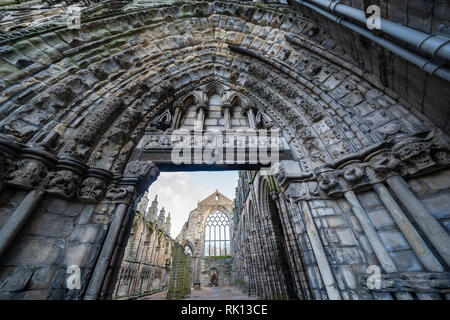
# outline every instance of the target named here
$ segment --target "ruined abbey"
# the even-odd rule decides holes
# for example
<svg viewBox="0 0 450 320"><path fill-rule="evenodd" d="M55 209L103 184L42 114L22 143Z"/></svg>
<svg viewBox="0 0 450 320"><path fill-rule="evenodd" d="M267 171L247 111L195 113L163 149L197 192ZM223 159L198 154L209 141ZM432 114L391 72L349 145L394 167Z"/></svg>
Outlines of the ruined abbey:
<svg viewBox="0 0 450 320"><path fill-rule="evenodd" d="M165 292L168 299L179 299L208 288L231 286L256 299L317 300L446 300L450 299L450 6L447 0L281 0L277 1L191 0L0 0L0 300L82 300L127 299ZM234 200L217 191L199 202L178 236L170 237L171 215L148 190L162 172L239 170L239 179Z"/></svg>

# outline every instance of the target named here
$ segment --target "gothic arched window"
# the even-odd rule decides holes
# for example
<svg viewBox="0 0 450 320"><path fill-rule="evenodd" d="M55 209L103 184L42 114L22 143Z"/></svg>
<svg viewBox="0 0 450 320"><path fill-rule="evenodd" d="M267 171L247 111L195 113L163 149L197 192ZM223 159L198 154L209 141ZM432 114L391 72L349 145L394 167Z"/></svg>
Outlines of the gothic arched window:
<svg viewBox="0 0 450 320"><path fill-rule="evenodd" d="M228 216L224 212L220 211L213 211L208 217L206 221L205 232L205 256L229 256L231 251L230 244L230 225Z"/></svg>
<svg viewBox="0 0 450 320"><path fill-rule="evenodd" d="M185 254L191 256L192 256L192 250L190 246L188 245L186 245L184 249Z"/></svg>

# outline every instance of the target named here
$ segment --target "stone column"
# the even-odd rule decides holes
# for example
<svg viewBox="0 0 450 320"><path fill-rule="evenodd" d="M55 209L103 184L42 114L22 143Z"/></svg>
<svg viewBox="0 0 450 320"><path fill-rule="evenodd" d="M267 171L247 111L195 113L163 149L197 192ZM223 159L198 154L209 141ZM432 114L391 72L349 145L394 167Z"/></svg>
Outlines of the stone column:
<svg viewBox="0 0 450 320"><path fill-rule="evenodd" d="M203 131L205 114L205 106L202 105L197 108L197 116L194 128L195 131Z"/></svg>
<svg viewBox="0 0 450 320"><path fill-rule="evenodd" d="M327 293L330 300L342 300L339 292L338 286L335 280L332 272L323 246L321 241L320 236L316 227L307 201L300 201L300 208L303 215L306 227L307 232L317 263Z"/></svg>
<svg viewBox="0 0 450 320"><path fill-rule="evenodd" d="M23 200L19 206L14 212L0 231L0 258L6 250L14 239L17 234L21 229L33 212L35 208L43 197L44 195L44 191L38 190L31 190Z"/></svg>
<svg viewBox="0 0 450 320"><path fill-rule="evenodd" d="M100 254L87 290L84 299L87 300L96 300L102 286L104 277L115 246L117 237L122 226L123 220L126 214L128 207L126 204L119 204L116 209L107 235L105 241L105 243Z"/></svg>
<svg viewBox="0 0 450 320"><path fill-rule="evenodd" d="M230 130L231 128L231 116L230 112L231 106L230 104L224 104L222 107L223 112L224 116L224 124L225 130Z"/></svg>
<svg viewBox="0 0 450 320"><path fill-rule="evenodd" d="M175 109L174 115L172 119L172 122L170 128L173 129L177 129L178 127L181 114L181 109L178 105Z"/></svg>
<svg viewBox="0 0 450 320"><path fill-rule="evenodd" d="M388 273L393 273L398 272L397 268L394 263L392 259L384 247L378 235L368 217L366 212L362 207L357 197L353 191L348 191L343 194L347 200L351 205L353 213L355 214L359 221L370 243L379 262L387 274ZM412 296L406 292L399 292L395 294L398 299L405 300L413 300Z"/></svg>
<svg viewBox="0 0 450 320"><path fill-rule="evenodd" d="M253 106L245 106L244 109L247 114L248 119L250 128L252 129L256 129L256 120L254 110L255 107Z"/></svg>
<svg viewBox="0 0 450 320"><path fill-rule="evenodd" d="M411 191L408 186L406 181L401 176L394 176L387 179L388 184L394 193L408 210L411 215L427 237L447 264L450 266L450 237L446 230L445 230L435 218L425 207L422 203Z"/></svg>
<svg viewBox="0 0 450 320"><path fill-rule="evenodd" d="M120 235L128 221L124 221L129 209L129 205L133 203L137 192L141 194L147 189L150 184L154 182L159 173L159 169L150 162L140 161L131 161L125 168L122 178L116 187L111 188L106 194L106 200L111 203L115 203L116 207L114 213L111 223L98 259L88 285L84 299L87 300L97 299L101 293L102 288L104 288L108 285L107 281L112 278L106 274L110 272L108 268L113 260L113 255L120 239Z"/></svg>
<svg viewBox="0 0 450 320"><path fill-rule="evenodd" d="M384 184L380 183L377 183L372 186L389 212L404 236L413 249L419 259L428 271L441 272L445 271L443 267L439 262L407 217L390 193Z"/></svg>

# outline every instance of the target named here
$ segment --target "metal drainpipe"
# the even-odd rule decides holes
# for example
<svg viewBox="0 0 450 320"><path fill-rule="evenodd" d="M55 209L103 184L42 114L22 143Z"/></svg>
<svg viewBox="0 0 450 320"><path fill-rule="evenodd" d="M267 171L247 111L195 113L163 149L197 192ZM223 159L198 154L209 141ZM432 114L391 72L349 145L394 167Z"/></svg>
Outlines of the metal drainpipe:
<svg viewBox="0 0 450 320"><path fill-rule="evenodd" d="M428 34L403 25L386 19L381 18L381 31L399 40L409 44L421 51L435 57L450 61L450 38L437 34ZM367 23L367 18L364 11L341 3L340 1L322 0L312 0L302 1L295 1L303 4L308 2L322 7L333 13L337 13L349 18L354 19L365 24Z"/></svg>
<svg viewBox="0 0 450 320"><path fill-rule="evenodd" d="M383 38L373 35L370 31L355 24L347 21L340 17L334 15L325 10L302 0L294 0L298 3L313 10L338 24L342 25L354 31L387 49L398 55L408 61L417 66L422 70L432 75L435 75L450 82L450 69L443 67L443 64L425 58Z"/></svg>

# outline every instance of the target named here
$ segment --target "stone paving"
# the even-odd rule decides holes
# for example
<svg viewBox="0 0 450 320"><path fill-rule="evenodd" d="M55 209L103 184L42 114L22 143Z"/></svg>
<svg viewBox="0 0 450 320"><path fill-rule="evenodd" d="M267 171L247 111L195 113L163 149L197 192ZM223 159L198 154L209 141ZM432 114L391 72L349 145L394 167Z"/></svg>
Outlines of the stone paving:
<svg viewBox="0 0 450 320"><path fill-rule="evenodd" d="M215 288L207 287L203 288L200 290L192 290L189 296L182 300L257 300L258 298L254 296L250 297L243 293L236 287L230 286L220 287ZM140 298L139 300L165 300L166 294L168 292L161 292Z"/></svg>

